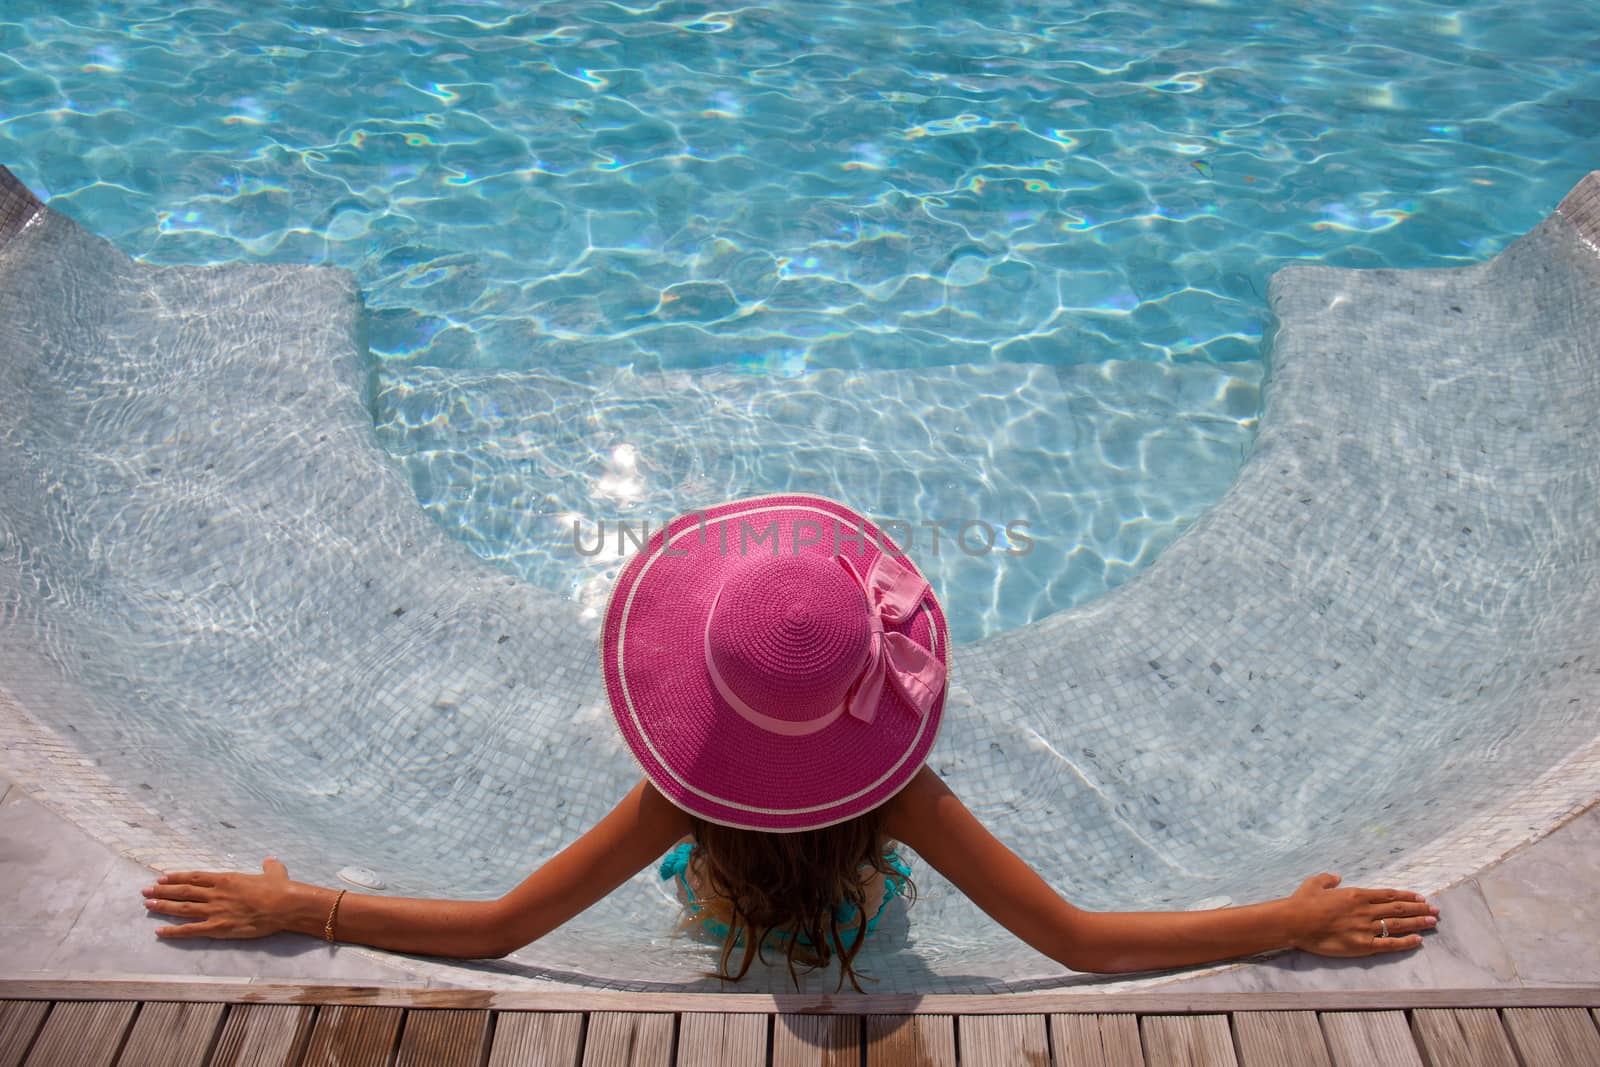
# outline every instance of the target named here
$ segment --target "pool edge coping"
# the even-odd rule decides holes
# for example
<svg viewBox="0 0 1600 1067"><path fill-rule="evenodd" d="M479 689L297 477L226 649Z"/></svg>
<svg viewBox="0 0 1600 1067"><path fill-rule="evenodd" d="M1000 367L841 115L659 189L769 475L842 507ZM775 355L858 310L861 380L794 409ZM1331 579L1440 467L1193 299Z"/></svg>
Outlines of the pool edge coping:
<svg viewBox="0 0 1600 1067"><path fill-rule="evenodd" d="M112 780L55 729L32 718L0 684L0 767L26 795L117 855L156 871L232 868L235 864L168 827L161 816ZM1373 873L1368 883L1409 888L1431 897L1475 877L1519 851L1534 845L1600 802L1600 737L1596 737L1502 800L1494 809L1472 818ZM485 990L527 989L531 986L574 992L612 992L667 996L771 996L735 991L704 993L661 982L632 982L602 978L581 984L546 975L496 971L493 961L473 961L472 967L346 944L339 947L427 982ZM1065 972L1057 976L994 982L999 988L975 993L882 994L898 996L1026 996L1041 993L1087 995L1148 990L1240 969L1292 950L1279 950L1215 964L1136 977ZM519 964L537 971L537 964Z"/></svg>

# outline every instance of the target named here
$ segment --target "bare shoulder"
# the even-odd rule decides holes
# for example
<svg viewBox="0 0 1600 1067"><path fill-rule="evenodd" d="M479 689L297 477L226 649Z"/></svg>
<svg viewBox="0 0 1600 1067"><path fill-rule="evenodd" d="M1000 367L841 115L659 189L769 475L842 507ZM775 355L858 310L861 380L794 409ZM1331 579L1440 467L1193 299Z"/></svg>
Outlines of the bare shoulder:
<svg viewBox="0 0 1600 1067"><path fill-rule="evenodd" d="M885 806L884 831L916 851L927 862L975 899L976 875L987 889L1002 882L1010 889L1036 890L1044 885L1035 871L1003 843L975 815L936 772L924 765L905 788Z"/></svg>
<svg viewBox="0 0 1600 1067"><path fill-rule="evenodd" d="M942 807L947 818L952 807L964 807L945 783L927 764L923 764L911 781L884 805L884 832L890 837L903 842L920 853L930 831L939 825Z"/></svg>
<svg viewBox="0 0 1600 1067"><path fill-rule="evenodd" d="M1064 960L1073 940L1080 911L1061 898L1029 864L1010 850L966 806L932 769L924 765L910 783L885 806L884 830L911 848L928 864L990 916L1038 950L1058 960Z"/></svg>
<svg viewBox="0 0 1600 1067"><path fill-rule="evenodd" d="M692 834L692 823L688 814L670 801L647 779L642 779L636 790L638 798L638 812L641 822L647 824L657 836L664 831L672 834L675 838L684 838Z"/></svg>

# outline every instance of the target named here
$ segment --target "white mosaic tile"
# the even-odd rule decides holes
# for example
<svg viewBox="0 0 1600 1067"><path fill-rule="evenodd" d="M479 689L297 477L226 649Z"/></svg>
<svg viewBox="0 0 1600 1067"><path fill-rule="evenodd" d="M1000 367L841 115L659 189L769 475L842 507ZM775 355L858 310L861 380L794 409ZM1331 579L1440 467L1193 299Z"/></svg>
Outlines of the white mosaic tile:
<svg viewBox="0 0 1600 1067"><path fill-rule="evenodd" d="M1600 177L1590 176L1548 221L1488 264L1458 270L1401 272L1290 268L1274 278L1271 301L1279 320L1257 447L1232 490L1139 578L1085 608L958 650L946 730L930 761L1001 836L1083 907L1176 906L1224 893L1238 901L1280 895L1318 869L1436 892L1559 822L1600 795L1600 598L1596 598L1600 381ZM635 772L607 726L589 630L567 604L488 569L421 516L406 482L372 445L353 284L338 272L281 267L159 268L135 264L53 212L37 213L0 185L0 351L0 396L28 398L0 413L0 732L6 769L42 802L155 867L254 866L270 851L298 877L327 882L349 861L379 869L395 892L491 897L572 838L620 797ZM420 973L498 981L617 982L643 989L691 986L702 960L665 936L674 908L646 873L572 924L498 966L476 970L415 961ZM887 989L1008 989L1082 981L1021 947L923 868L903 945L870 944L864 966ZM82 477L36 459L73 449L75 420L122 419L127 449L86 458ZM109 366L129 388L96 395L75 376ZM229 578L227 561L248 556L249 580Z"/></svg>

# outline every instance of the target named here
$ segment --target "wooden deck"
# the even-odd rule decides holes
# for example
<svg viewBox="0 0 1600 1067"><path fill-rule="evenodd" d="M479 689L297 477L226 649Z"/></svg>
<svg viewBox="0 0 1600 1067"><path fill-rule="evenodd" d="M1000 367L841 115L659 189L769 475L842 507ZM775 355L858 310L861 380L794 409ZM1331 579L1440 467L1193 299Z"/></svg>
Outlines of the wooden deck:
<svg viewBox="0 0 1600 1067"><path fill-rule="evenodd" d="M1353 991L1282 994L1083 993L998 996L850 996L504 992L253 984L0 981L0 1067L225 1067L514 1067L601 1067L743 1067L907 1065L1189 1065L1493 1067L1600 1067L1600 988Z"/></svg>

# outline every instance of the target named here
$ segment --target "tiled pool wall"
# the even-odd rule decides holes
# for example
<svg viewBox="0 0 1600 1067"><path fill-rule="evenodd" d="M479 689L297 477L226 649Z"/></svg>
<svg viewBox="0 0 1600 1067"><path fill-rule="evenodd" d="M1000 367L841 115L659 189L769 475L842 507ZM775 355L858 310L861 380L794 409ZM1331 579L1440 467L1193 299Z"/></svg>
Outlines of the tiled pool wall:
<svg viewBox="0 0 1600 1067"><path fill-rule="evenodd" d="M931 762L1000 835L1084 907L1187 906L1224 894L1237 901L1280 895L1316 870L1436 892L1552 826L1600 794L1600 570L1593 531L1600 506L1600 177L1590 175L1537 230L1480 267L1406 272L1289 268L1274 278L1270 297L1279 322L1259 439L1235 487L1140 577L1089 606L957 650L948 722ZM136 859L165 870L284 858L294 876L327 883L346 862L378 868L396 891L488 896L571 840L618 797L635 772L611 735L588 629L562 600L490 570L421 515L407 483L373 444L356 290L340 271L284 267L165 268L137 264L33 199L7 176L0 185L0 679L8 770L48 803ZM879 989L1002 990L1065 980L926 870L917 872L925 897L869 950ZM634 988L693 987L707 959L667 937L672 908L645 875L565 929L473 977L502 973Z"/></svg>

